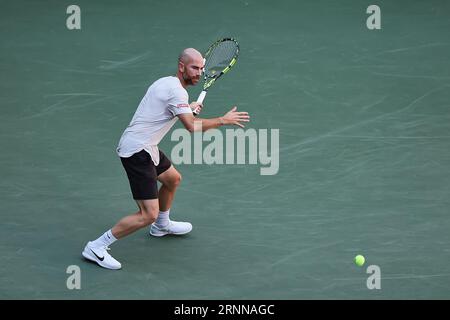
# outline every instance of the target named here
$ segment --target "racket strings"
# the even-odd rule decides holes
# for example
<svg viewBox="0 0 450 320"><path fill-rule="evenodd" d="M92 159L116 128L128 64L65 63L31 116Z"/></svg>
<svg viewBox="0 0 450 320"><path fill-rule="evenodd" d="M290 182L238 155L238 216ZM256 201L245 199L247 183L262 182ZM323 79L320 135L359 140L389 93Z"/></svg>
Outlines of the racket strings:
<svg viewBox="0 0 450 320"><path fill-rule="evenodd" d="M227 67L229 66L232 60L236 55L238 48L237 44L233 41L222 41L215 47L212 50L206 57L207 61L205 68L206 75L209 77L213 77L217 75Z"/></svg>

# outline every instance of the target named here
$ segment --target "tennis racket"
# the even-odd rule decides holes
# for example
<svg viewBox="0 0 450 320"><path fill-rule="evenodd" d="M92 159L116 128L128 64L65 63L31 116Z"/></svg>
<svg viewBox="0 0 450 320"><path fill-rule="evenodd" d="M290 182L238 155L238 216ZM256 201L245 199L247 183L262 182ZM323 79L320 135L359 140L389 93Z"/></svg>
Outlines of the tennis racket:
<svg viewBox="0 0 450 320"><path fill-rule="evenodd" d="M206 95L208 90L216 81L219 78L230 70L236 62L239 54L239 44L234 38L224 38L218 40L210 46L205 55L204 76L204 82L203 89L197 100L198 103L202 103ZM194 109L193 113L196 115L198 114Z"/></svg>

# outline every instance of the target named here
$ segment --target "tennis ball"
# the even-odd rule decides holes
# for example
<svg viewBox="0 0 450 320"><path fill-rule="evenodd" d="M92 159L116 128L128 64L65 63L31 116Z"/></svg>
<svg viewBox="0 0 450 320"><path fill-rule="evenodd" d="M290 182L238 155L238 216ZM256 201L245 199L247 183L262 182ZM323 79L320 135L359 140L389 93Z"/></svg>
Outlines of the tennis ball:
<svg viewBox="0 0 450 320"><path fill-rule="evenodd" d="M354 259L355 264L360 267L364 265L365 261L365 260L364 256L360 255L357 255Z"/></svg>

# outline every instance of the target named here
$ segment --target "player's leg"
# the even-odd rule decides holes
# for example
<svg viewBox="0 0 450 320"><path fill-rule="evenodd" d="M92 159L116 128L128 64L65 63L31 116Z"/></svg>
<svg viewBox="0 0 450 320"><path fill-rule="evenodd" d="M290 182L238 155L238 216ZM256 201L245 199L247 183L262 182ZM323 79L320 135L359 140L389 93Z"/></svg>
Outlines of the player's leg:
<svg viewBox="0 0 450 320"><path fill-rule="evenodd" d="M158 190L157 180L158 172L150 156L144 149L129 158L123 158L121 159L128 176L133 196L139 206L139 211L120 220L112 229L112 234L118 239L126 236L141 228L149 225L155 221L159 213Z"/></svg>
<svg viewBox="0 0 450 320"><path fill-rule="evenodd" d="M153 199L151 200L137 200L139 211L122 219L111 229L106 232L96 240L88 242L83 251L82 254L86 259L93 261L105 268L112 269L120 269L122 265L107 252L109 245L141 228L148 226L155 221L159 211L158 199Z"/></svg>
<svg viewBox="0 0 450 320"><path fill-rule="evenodd" d="M181 175L172 165L170 168L158 176L158 180L162 184L159 190L159 207L161 211L166 211L170 209L176 190L179 185L181 181Z"/></svg>
<svg viewBox="0 0 450 320"><path fill-rule="evenodd" d="M157 172L149 154L144 149L128 158L121 158L122 163L127 173L133 196L139 206L139 211L122 219L111 229L107 231L96 240L88 242L82 254L86 258L95 262L103 267L111 269L120 269L122 265L107 252L108 247L117 240L126 236L139 229L149 225L154 222L159 212L157 177Z"/></svg>
<svg viewBox="0 0 450 320"><path fill-rule="evenodd" d="M134 232L155 222L159 212L159 208L158 199L154 199L150 200L136 200L139 208L139 211L131 215L125 217L120 220L111 230L115 238L119 239L124 237Z"/></svg>
<svg viewBox="0 0 450 320"><path fill-rule="evenodd" d="M160 163L157 167L158 179L162 184L159 190L159 205L160 211L157 220L151 225L150 232L151 235L160 237L168 234L181 235L188 233L192 230L192 225L188 222L178 222L169 219L170 210L177 188L181 181L181 175L171 164L169 159L160 151Z"/></svg>

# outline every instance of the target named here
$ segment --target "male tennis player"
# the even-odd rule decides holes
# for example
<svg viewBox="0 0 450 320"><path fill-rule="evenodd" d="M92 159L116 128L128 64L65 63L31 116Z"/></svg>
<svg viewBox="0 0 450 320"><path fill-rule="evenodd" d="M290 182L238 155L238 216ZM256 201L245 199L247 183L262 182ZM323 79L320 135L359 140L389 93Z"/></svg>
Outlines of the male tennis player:
<svg viewBox="0 0 450 320"><path fill-rule="evenodd" d="M187 48L179 55L177 76L162 77L151 85L140 103L130 123L123 133L118 146L117 151L128 177L133 197L137 203L139 211L122 219L111 229L107 231L96 240L88 242L82 253L85 258L95 262L102 267L110 269L121 269L121 264L108 253L109 246L116 241L144 227L151 225L149 232L151 236L161 237L169 234L176 235L188 234L192 229L192 225L188 222L178 222L169 219L170 208L177 188L181 180L181 175L174 167L164 153L158 149L158 144L179 118L186 129L192 132L199 130L199 126L194 126L194 120L200 122L202 131L226 125L235 125L243 127L242 122L249 122L248 112L237 112L235 106L222 117L207 119L202 119L194 116L192 110L201 110L202 105L196 102L189 103L186 87L197 84L200 80L204 64L203 56L196 50L192 48ZM158 192L157 181L162 184Z"/></svg>

